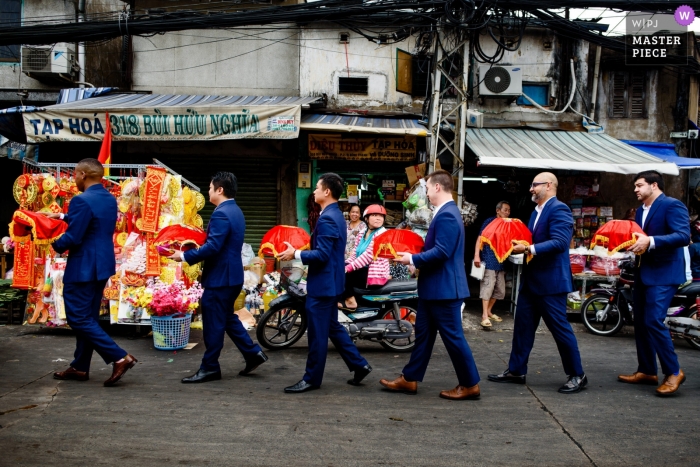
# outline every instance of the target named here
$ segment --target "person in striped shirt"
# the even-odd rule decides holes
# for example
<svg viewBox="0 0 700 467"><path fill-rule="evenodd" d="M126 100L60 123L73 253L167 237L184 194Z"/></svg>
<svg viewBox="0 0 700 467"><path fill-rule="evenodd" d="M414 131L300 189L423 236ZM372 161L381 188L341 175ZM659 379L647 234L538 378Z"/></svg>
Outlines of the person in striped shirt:
<svg viewBox="0 0 700 467"><path fill-rule="evenodd" d="M354 288L364 288L383 285L390 279L390 266L388 260L381 258L374 259L373 249L374 245L374 238L385 231L384 224L386 211L384 207L376 203L366 208L363 214L363 218L368 227L363 235L358 235L355 241L354 251L345 262L346 280L345 291L342 297L342 303L339 303L339 307L348 310L357 309L357 302L354 296Z"/></svg>

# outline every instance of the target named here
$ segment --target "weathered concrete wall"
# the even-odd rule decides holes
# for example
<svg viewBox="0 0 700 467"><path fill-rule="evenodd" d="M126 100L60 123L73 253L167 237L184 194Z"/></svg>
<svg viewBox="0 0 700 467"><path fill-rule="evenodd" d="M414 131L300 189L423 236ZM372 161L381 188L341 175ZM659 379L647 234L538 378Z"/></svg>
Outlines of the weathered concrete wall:
<svg viewBox="0 0 700 467"><path fill-rule="evenodd" d="M97 45L88 44L86 48L86 63L84 76L83 80L92 84L98 87L104 87L111 86L125 88L121 75L122 43L122 38L116 38ZM122 10L125 4L120 0L86 0L86 13L88 16L105 12Z"/></svg>
<svg viewBox="0 0 700 467"><path fill-rule="evenodd" d="M52 17L57 18L57 22L63 22L74 21L76 8L73 0L24 0L22 6L22 17L23 21ZM19 62L14 63L0 62L0 88L13 89L45 90L52 89L56 89L60 87L54 84L46 84L29 77L21 72Z"/></svg>
<svg viewBox="0 0 700 467"><path fill-rule="evenodd" d="M423 99L413 99L410 95L396 91L396 50L400 49L411 53L415 52L415 37L411 37L400 43L388 45L378 45L357 34L334 24L319 23L302 29L300 44L299 66L300 96L315 96L328 95L328 108L357 108L399 110L406 110L415 107L412 111L420 111ZM338 79L338 77L368 77L368 95L338 94ZM339 36L341 32L349 34L349 41L348 45L339 42Z"/></svg>
<svg viewBox="0 0 700 467"><path fill-rule="evenodd" d="M133 37L133 90L149 90L155 93L221 95L272 95L291 96L299 94L299 30L291 26L287 29L274 30L255 28L241 28L234 31L220 30L189 30L146 38Z"/></svg>
<svg viewBox="0 0 700 467"><path fill-rule="evenodd" d="M565 105L571 92L570 67L569 59L573 58L576 79L578 88L572 106L581 113L586 110L580 95L587 97L588 56L589 50L588 43L583 41L563 40L550 31L532 28L527 30L519 48L513 52L506 51L497 66L518 66L522 68L523 82L549 84L549 110L559 110ZM514 98L479 96L478 85L483 78L479 73L480 66L489 65L473 62L474 66L470 68L471 80L474 84L474 97L469 107L483 112L489 120L536 122L580 121L581 117L569 112L558 114L546 113L532 106L517 105ZM489 36L481 36L480 44L485 54L492 55L497 51L497 45Z"/></svg>

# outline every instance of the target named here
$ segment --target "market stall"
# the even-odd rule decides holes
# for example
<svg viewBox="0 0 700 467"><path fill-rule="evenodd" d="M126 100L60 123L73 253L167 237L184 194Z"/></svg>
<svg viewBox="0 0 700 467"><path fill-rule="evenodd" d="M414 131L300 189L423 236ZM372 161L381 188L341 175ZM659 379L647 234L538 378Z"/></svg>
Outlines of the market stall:
<svg viewBox="0 0 700 467"><path fill-rule="evenodd" d="M149 307L155 293L175 284L186 294L189 289L198 290L199 265L191 266L169 260L158 253L158 233L171 226L183 226L203 236L201 217L198 213L206 202L199 189L155 159L153 165L106 164L103 184L117 199L118 217L112 241L117 265L116 274L110 278L104 292L102 316L114 324L151 324L148 309L156 309L155 304ZM15 182L13 188L14 197L19 206L10 225L10 235L14 244L14 263L13 288L28 290L26 309L26 324L42 324L48 326L66 326L66 319L62 291L62 278L69 252L63 255L57 254L50 245L67 229L64 221L46 219L40 212L67 213L71 199L80 193L74 181L75 164L38 163L25 160L24 172Z"/></svg>

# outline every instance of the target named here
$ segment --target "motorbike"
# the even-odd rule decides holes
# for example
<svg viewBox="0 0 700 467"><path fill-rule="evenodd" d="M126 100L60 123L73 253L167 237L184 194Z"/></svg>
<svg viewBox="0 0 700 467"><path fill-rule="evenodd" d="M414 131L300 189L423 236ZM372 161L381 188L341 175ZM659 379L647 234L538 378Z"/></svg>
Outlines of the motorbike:
<svg viewBox="0 0 700 467"><path fill-rule="evenodd" d="M625 324L634 324L633 301L634 265L633 261L624 260L619 263L620 275L609 284L601 284L587 295L581 307L581 320L589 332L601 336L611 336L619 332ZM667 312L665 323L673 337L683 338L694 348L700 350L700 317L698 313L700 298L700 282L693 282L678 289Z"/></svg>
<svg viewBox="0 0 700 467"><path fill-rule="evenodd" d="M338 320L354 341L359 339L377 342L385 348L397 352L410 352L415 345L415 335L414 326L416 317L417 287L417 280L390 280L383 287L368 289L354 289L358 304L357 308L351 311L344 309L338 309ZM301 267L282 268L280 276L280 286L287 292L270 302L269 308L261 317L257 324L256 333L258 342L267 349L276 350L290 347L302 337L307 329L305 272Z"/></svg>

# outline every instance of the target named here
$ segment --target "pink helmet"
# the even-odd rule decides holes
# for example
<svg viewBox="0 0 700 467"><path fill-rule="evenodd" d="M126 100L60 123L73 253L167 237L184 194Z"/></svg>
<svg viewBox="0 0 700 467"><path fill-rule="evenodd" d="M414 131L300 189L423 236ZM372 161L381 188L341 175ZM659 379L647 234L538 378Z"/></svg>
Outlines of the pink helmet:
<svg viewBox="0 0 700 467"><path fill-rule="evenodd" d="M363 214L363 219L365 219L370 215L375 214L379 214L385 216L386 216L387 213L384 207L384 206L377 204L372 204L366 208Z"/></svg>

